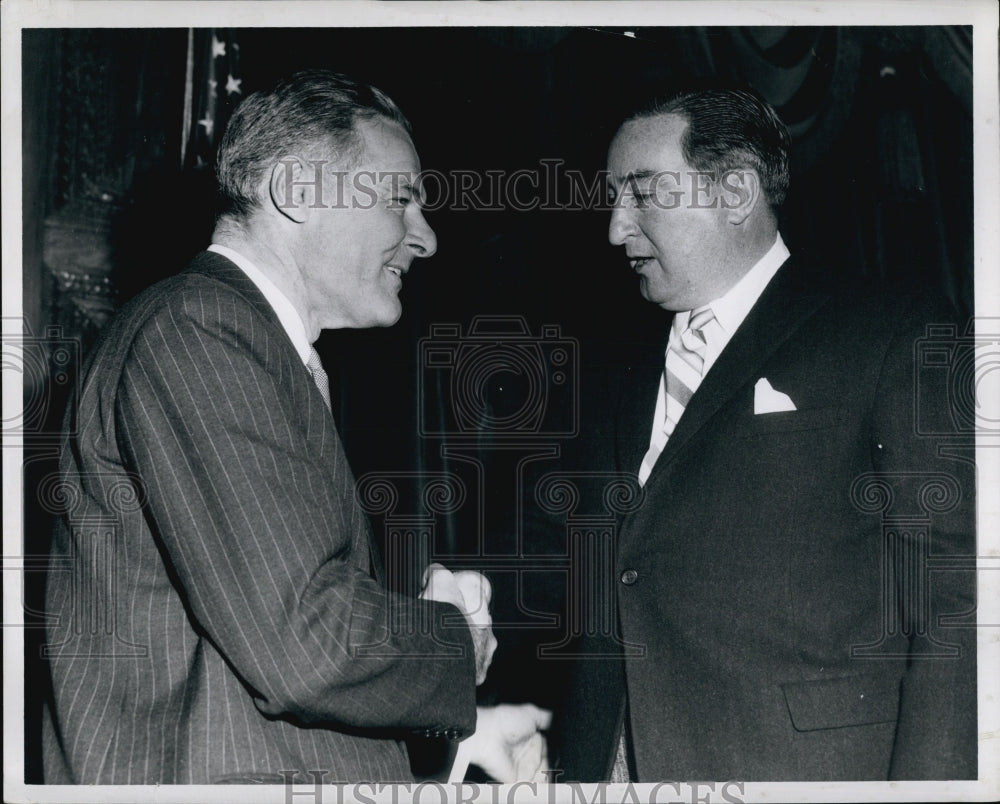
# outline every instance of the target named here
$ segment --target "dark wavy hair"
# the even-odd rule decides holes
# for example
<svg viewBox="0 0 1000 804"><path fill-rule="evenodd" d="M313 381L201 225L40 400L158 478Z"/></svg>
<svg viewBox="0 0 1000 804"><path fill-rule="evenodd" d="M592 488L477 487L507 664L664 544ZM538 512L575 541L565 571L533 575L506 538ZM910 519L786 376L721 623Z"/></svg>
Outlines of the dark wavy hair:
<svg viewBox="0 0 1000 804"><path fill-rule="evenodd" d="M653 100L629 116L628 121L672 113L681 116L688 124L681 141L682 152L688 164L697 170L711 173L718 182L729 170L752 169L759 175L766 200L772 209L777 210L784 201L789 181L789 155L791 140L787 129L772 107L755 92L749 89L709 88L682 92Z"/></svg>
<svg viewBox="0 0 1000 804"><path fill-rule="evenodd" d="M241 218L246 217L259 203L258 193L262 179L280 157L285 154L318 150L340 165L351 166L361 157L362 140L355 128L359 120L382 118L397 123L410 133L410 123L391 99L378 89L329 70L314 69L302 71L280 81L269 89L252 93L237 106L219 145L216 161L216 170L221 214Z"/></svg>

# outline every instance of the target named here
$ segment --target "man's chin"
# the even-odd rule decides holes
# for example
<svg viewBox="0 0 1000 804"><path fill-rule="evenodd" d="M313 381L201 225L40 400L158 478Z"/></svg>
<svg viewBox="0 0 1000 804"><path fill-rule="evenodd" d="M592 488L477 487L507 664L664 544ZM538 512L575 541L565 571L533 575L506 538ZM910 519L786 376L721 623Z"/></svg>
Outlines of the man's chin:
<svg viewBox="0 0 1000 804"><path fill-rule="evenodd" d="M682 306L678 306L677 300L668 293L656 288L652 287L645 277L640 277L640 293L643 299L651 303L656 305L669 312L676 312L682 309L689 309Z"/></svg>
<svg viewBox="0 0 1000 804"><path fill-rule="evenodd" d="M392 304L387 305L378 317L378 322L372 325L376 327L390 327L396 324L402 316L402 306L397 297Z"/></svg>
<svg viewBox="0 0 1000 804"><path fill-rule="evenodd" d="M364 315L355 317L352 324L345 325L350 328L361 329L385 328L390 327L398 322L402 314L402 306L397 300L394 304L387 302L374 310L370 304Z"/></svg>
<svg viewBox="0 0 1000 804"><path fill-rule="evenodd" d="M664 301L662 293L657 293L650 285L649 281L644 277L640 277L640 284L639 288L640 294L644 300L654 304L661 305Z"/></svg>

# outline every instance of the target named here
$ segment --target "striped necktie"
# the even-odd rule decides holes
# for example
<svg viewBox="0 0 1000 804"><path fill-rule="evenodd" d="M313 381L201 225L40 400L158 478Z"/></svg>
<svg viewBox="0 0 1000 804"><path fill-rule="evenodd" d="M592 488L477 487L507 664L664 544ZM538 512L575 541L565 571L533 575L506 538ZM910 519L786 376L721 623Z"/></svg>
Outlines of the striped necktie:
<svg viewBox="0 0 1000 804"><path fill-rule="evenodd" d="M652 437L650 445L639 469L639 483L644 484L671 434L702 379L707 345L704 329L715 317L710 307L703 307L692 312L688 326L677 338L672 338L666 357L663 379L665 390L666 415L661 427L657 428Z"/></svg>
<svg viewBox="0 0 1000 804"><path fill-rule="evenodd" d="M328 376L323 367L319 355L315 349L311 348L308 360L306 366L310 373L314 382L317 387L328 410L332 410Z"/></svg>

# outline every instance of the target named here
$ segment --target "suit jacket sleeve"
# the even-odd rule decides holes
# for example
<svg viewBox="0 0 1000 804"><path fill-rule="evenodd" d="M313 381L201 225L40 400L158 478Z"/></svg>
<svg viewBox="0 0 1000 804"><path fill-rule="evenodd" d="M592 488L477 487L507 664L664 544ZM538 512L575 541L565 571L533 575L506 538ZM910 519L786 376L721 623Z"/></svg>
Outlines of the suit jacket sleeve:
<svg viewBox="0 0 1000 804"><path fill-rule="evenodd" d="M462 734L475 728L475 696L472 642L462 616L454 607L392 595L368 573L368 524L354 497L354 482L333 424L301 363L276 327L229 289L217 283L186 294L182 303L164 307L139 331L123 369L115 410L119 448L142 483L151 528L184 599L195 629L218 648L265 714L307 723L331 722L354 728L394 729L451 728Z"/></svg>
<svg viewBox="0 0 1000 804"><path fill-rule="evenodd" d="M922 483L932 509L927 558L940 562L953 562L953 568L914 576L903 571L896 576L900 616L917 635L910 638L906 672L903 678L890 779L976 778L977 746L975 573L969 566L975 555L975 482L974 449L958 430L947 432L941 422L951 422L962 391L960 383L953 385L952 393L925 393L919 350L927 334L926 323L954 321L950 312L934 305L918 304L903 320L886 354L875 395L872 426L875 469L897 487L911 477ZM922 548L913 542L913 530L898 528L897 556L917 556ZM941 643L957 648L957 655L944 655ZM931 645L921 633L928 634L938 645ZM952 324L957 337L964 331L956 324Z"/></svg>

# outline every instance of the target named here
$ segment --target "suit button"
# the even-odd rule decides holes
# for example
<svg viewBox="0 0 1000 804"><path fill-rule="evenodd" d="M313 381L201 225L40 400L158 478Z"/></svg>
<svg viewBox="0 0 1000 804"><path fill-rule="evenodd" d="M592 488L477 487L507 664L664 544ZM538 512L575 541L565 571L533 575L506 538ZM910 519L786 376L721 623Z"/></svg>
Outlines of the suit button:
<svg viewBox="0 0 1000 804"><path fill-rule="evenodd" d="M634 569L626 569L621 573L620 579L623 584L629 586L635 584L638 578L638 572Z"/></svg>

